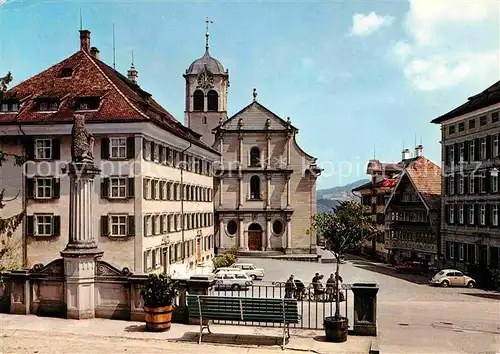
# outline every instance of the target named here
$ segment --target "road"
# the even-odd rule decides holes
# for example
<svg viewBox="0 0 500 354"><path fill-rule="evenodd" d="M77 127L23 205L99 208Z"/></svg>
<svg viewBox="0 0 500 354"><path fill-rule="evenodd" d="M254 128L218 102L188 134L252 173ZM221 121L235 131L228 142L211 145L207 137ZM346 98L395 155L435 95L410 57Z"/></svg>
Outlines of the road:
<svg viewBox="0 0 500 354"><path fill-rule="evenodd" d="M420 275L398 275L392 269L383 265L376 265L370 262L358 259L349 260L340 266L340 273L345 283L366 282L376 282L379 286L377 314L381 353L400 353L403 347L407 352L422 353L500 353L500 295L477 289L432 287L427 284L428 278ZM266 275L264 280L255 284L270 285L272 281L285 281L290 274L305 282L310 282L316 271L324 275L324 281L335 270L336 264L331 264L285 261L269 259L248 259L238 261L252 263L265 269ZM310 322L318 321L320 327L324 311L329 312L329 305L319 304L319 312L315 312L316 303L310 303L311 309ZM348 317L352 324L352 301L348 302Z"/></svg>

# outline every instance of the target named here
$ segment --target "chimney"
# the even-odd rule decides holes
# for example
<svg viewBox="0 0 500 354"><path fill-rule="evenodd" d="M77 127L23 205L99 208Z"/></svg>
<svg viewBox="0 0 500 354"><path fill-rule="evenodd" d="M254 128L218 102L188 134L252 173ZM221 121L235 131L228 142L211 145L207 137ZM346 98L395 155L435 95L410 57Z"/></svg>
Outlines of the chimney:
<svg viewBox="0 0 500 354"><path fill-rule="evenodd" d="M402 160L406 160L410 158L410 150L408 149L403 149L402 152Z"/></svg>
<svg viewBox="0 0 500 354"><path fill-rule="evenodd" d="M415 151L416 158L417 157L423 156L423 145L419 144L421 145L416 146Z"/></svg>
<svg viewBox="0 0 500 354"><path fill-rule="evenodd" d="M90 53L94 58L99 59L99 53L100 53L98 49L95 47L91 47L90 49Z"/></svg>
<svg viewBox="0 0 500 354"><path fill-rule="evenodd" d="M88 53L90 49L90 31L86 30L80 30L80 50Z"/></svg>

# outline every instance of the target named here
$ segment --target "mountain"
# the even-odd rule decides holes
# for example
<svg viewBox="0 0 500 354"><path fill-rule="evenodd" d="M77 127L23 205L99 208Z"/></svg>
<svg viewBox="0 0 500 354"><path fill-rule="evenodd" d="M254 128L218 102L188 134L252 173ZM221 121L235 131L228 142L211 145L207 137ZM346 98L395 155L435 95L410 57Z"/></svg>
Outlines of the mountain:
<svg viewBox="0 0 500 354"><path fill-rule="evenodd" d="M343 186L339 186L327 189L317 190L317 212L320 213L322 212L329 213L333 211L339 205L340 201L344 201L349 200L358 201L358 199L352 194L351 190L356 187L369 182L369 179L363 179Z"/></svg>
<svg viewBox="0 0 500 354"><path fill-rule="evenodd" d="M357 181L343 186L339 186L331 188L325 189L321 189L317 191L317 200L325 199L342 201L345 200L356 200L357 198L352 194L351 190L356 187L369 182L369 179L362 179Z"/></svg>

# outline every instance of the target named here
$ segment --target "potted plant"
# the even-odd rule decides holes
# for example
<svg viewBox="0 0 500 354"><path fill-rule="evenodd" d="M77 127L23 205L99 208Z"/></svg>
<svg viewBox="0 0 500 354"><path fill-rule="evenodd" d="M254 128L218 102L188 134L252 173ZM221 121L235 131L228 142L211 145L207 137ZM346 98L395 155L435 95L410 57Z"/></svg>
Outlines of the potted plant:
<svg viewBox="0 0 500 354"><path fill-rule="evenodd" d="M172 305L178 290L178 282L174 280L169 276L162 274L150 274L143 289L141 291L141 295L144 302L145 319L147 331L165 331L170 329L173 310L173 306Z"/></svg>
<svg viewBox="0 0 500 354"><path fill-rule="evenodd" d="M341 279L339 271L340 266L344 259L346 250L359 245L364 241L374 237L376 230L375 224L370 216L364 214L362 205L352 201L342 201L334 213L324 213L316 214L313 218L310 230L318 233L325 239L325 249L329 250L334 256L336 260L336 266L334 294L335 304L335 312L334 316L324 318L324 325L326 337L328 341L337 342L343 342L347 340L348 328L348 318L340 315L340 284Z"/></svg>

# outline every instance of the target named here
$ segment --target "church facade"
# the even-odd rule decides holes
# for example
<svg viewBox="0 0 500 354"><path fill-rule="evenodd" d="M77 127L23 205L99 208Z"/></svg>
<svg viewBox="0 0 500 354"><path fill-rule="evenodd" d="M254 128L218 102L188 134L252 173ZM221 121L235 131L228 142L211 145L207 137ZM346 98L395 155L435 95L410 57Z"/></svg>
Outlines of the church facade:
<svg viewBox="0 0 500 354"><path fill-rule="evenodd" d="M316 253L316 237L307 231L311 225L311 218L316 212L316 181L322 170L316 165L316 159L301 149L295 140L298 129L291 124L290 118L283 119L258 102L255 88L251 103L229 118L227 112L229 73L218 60L210 57L207 30L205 54L191 64L184 75L186 82L186 126L202 135L202 140L221 153L220 162L214 164L215 245L222 253L235 246L241 251L299 253Z"/></svg>

